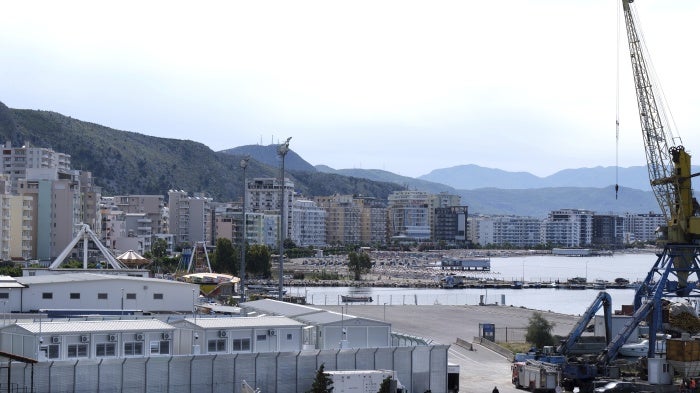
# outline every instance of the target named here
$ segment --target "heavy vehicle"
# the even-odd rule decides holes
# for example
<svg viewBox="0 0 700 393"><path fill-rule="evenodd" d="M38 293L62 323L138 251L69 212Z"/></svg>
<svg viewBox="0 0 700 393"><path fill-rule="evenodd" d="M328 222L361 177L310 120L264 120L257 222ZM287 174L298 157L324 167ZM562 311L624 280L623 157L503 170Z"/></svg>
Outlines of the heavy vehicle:
<svg viewBox="0 0 700 393"><path fill-rule="evenodd" d="M557 365L535 360L529 360L522 362L513 363L511 367L512 373L512 383L517 388L524 388L531 391L554 391L559 384L560 373Z"/></svg>
<svg viewBox="0 0 700 393"><path fill-rule="evenodd" d="M634 0L621 0L623 9L642 134L645 150L650 183L661 210L667 219L667 224L660 232L660 244L664 248L634 296L635 319L637 314L651 314L648 357L653 358L656 345L656 336L662 325L662 313L661 300L665 297L700 297L696 282L700 280L700 268L698 262L698 251L700 236L700 206L693 196L691 181L699 173L691 174L691 157L681 143L680 137L674 135L660 99L662 95L657 93L657 86L652 83L645 56L645 48L637 31L635 22L637 18L631 5ZM699 279L691 282L687 279L693 274ZM604 360L610 356L604 356Z"/></svg>

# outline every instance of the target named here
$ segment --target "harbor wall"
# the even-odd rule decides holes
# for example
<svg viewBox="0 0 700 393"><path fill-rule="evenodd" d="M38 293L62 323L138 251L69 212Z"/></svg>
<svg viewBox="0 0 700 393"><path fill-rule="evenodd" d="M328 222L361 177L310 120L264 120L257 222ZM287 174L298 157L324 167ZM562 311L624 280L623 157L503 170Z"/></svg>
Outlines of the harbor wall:
<svg viewBox="0 0 700 393"><path fill-rule="evenodd" d="M399 381L411 392L447 392L447 345L371 348L271 353L258 353L111 359L43 362L32 365L16 362L11 362L9 382L19 390L52 393L64 392L85 393L155 393L160 392L177 393L228 392L241 393L243 381L265 393L277 392L284 393L304 392L310 389L318 367L323 363L326 370L373 370L378 369L395 370ZM8 380L8 368L2 367L0 371L0 380L5 384Z"/></svg>

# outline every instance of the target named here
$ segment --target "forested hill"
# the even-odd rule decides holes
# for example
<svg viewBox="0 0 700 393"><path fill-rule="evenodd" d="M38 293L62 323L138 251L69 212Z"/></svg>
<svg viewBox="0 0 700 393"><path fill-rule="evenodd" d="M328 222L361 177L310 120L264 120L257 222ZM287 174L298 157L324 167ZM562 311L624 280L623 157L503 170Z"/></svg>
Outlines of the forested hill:
<svg viewBox="0 0 700 393"><path fill-rule="evenodd" d="M34 110L12 109L0 103L0 136L3 142L10 141L13 146L27 145L51 148L55 151L70 154L73 169L92 171L97 185L103 187L103 195L136 194L167 194L168 189L180 189L190 192L204 192L218 201L239 199L243 188L240 162L242 155L215 152L203 144L192 141L153 137L133 132L116 130L96 124L77 120L54 112ZM384 199L394 190L401 189L398 185L311 171L292 171L286 175L292 178L297 189L306 195L327 195L332 188L332 193L368 195ZM279 169L252 159L247 171L247 177L279 177Z"/></svg>

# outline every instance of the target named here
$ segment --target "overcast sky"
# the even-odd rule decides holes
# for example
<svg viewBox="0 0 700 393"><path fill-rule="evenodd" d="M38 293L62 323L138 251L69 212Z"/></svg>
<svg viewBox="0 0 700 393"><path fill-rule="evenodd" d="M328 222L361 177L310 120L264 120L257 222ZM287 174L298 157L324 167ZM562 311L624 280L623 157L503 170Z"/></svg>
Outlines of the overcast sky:
<svg viewBox="0 0 700 393"><path fill-rule="evenodd" d="M198 141L217 151L243 145L277 143L291 135L291 148L312 164L324 164L336 168L382 169L408 176L420 176L438 168L469 164L546 176L562 169L616 165L615 120L616 116L618 0L380 1L277 1L221 2L135 1L105 2L93 1L6 1L0 14L0 100L9 107L48 110L117 129L157 136ZM641 18L641 28L687 151L700 151L698 49L700 3L696 0L638 0L634 4ZM624 167L645 164L644 154L623 24L620 61L620 129L619 164Z"/></svg>

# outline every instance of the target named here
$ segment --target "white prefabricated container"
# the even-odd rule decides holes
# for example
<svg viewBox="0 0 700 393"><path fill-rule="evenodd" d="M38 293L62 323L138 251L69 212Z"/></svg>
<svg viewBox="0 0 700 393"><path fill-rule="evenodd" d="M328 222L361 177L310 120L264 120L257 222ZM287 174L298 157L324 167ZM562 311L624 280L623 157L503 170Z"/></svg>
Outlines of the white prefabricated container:
<svg viewBox="0 0 700 393"><path fill-rule="evenodd" d="M390 377L396 379L394 370L348 370L346 371L325 371L333 381L333 393L376 393L379 389L382 382L385 378Z"/></svg>

